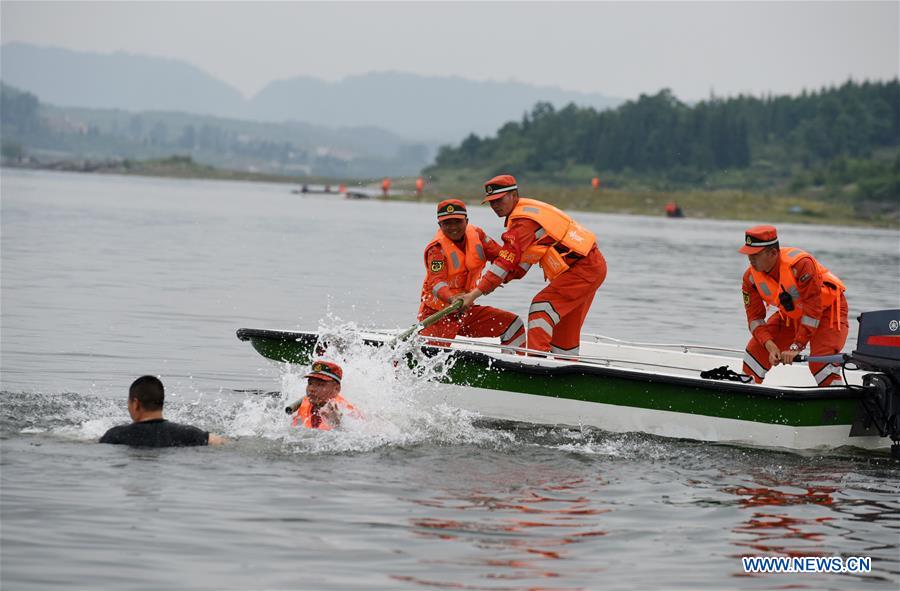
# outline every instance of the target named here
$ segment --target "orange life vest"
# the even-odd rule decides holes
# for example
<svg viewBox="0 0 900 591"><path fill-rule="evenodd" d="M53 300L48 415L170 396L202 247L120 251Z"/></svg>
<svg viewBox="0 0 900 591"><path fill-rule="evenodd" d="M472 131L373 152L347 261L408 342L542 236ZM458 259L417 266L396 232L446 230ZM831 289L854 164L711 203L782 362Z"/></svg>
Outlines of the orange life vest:
<svg viewBox="0 0 900 591"><path fill-rule="evenodd" d="M777 282L770 274L757 271L751 266L750 277L761 297L769 305L777 308L782 316L815 329L818 328L819 318L813 318L805 315L797 283L795 264L804 258L808 258L815 264L816 270L822 281L821 302L823 311L837 301L846 288L842 281L821 264L812 255L800 249L781 247L777 264L779 268L779 278ZM789 312L781 302L779 297L782 292L788 293L793 301L795 308ZM840 315L838 311L835 316L840 324ZM840 307L834 306L835 312Z"/></svg>
<svg viewBox="0 0 900 591"><path fill-rule="evenodd" d="M426 265L427 263L427 253L435 245L439 243L444 253L448 274L447 284L455 293L467 292L475 287L487 262L485 251L476 226L468 224L465 235L465 253L439 229L433 239L425 248ZM437 284L431 291L427 291L427 275L422 290L421 299L424 305L434 310L440 310L449 305L436 297L436 293L443 285Z"/></svg>
<svg viewBox="0 0 900 591"><path fill-rule="evenodd" d="M300 424L305 427L323 430L332 430L334 427L318 414L318 409L314 409L308 397L304 397L301 404L293 418L292 426L296 427ZM339 394L330 400L327 404L334 403L343 410L356 411L355 407L351 404Z"/></svg>
<svg viewBox="0 0 900 591"><path fill-rule="evenodd" d="M596 238L594 234L576 222L568 215L552 205L534 199L520 198L516 206L507 219L507 226L511 220L521 218L529 219L539 224L543 232L536 242L526 249L522 257L522 262L529 264L539 263L546 279L551 281L570 267L563 259L563 255L574 254L581 256L587 256L596 243Z"/></svg>

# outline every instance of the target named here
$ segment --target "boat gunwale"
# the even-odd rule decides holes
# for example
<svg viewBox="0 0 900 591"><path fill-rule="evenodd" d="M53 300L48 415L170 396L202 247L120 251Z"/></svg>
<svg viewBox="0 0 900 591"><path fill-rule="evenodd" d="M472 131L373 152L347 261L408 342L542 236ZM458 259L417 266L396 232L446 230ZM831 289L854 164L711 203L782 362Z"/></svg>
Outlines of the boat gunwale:
<svg viewBox="0 0 900 591"><path fill-rule="evenodd" d="M618 367L583 363L572 363L550 366L505 360L484 352L424 345L420 348L425 355L432 356L444 352L449 352L460 359L488 364L492 367L535 376L578 375L623 379L640 382L659 383L703 390L714 390L718 393L736 395L750 395L789 401L805 401L851 399L861 399L859 393L845 386L818 387L812 386L772 386L723 380L711 380L706 378L650 372ZM307 341L313 346L319 337L318 333L310 332L243 328L237 330L237 337L243 341L258 339L287 343ZM363 342L368 345L381 346L386 342L364 337Z"/></svg>

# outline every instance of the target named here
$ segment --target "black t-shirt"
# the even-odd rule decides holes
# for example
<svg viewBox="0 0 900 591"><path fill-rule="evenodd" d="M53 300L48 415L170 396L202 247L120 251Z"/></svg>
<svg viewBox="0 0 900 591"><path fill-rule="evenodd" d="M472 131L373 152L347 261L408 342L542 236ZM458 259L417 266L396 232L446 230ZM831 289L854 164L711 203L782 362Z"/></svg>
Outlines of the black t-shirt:
<svg viewBox="0 0 900 591"><path fill-rule="evenodd" d="M117 426L110 429L100 438L100 443L118 444L145 447L163 447L202 446L208 444L209 433L193 426L179 424L162 419L155 419L146 421Z"/></svg>

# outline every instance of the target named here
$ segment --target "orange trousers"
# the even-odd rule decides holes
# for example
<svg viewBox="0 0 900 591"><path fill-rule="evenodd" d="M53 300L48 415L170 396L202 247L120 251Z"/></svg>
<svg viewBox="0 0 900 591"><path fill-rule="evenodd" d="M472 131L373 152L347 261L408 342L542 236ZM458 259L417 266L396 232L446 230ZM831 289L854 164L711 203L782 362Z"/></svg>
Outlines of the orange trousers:
<svg viewBox="0 0 900 591"><path fill-rule="evenodd" d="M419 334L423 336L433 336L450 339L457 336L472 337L489 337L500 336L501 344L515 347L523 347L525 343L525 328L523 322L516 314L500 309L487 306L473 305L467 312L453 314L422 330ZM420 320L438 312L426 306L422 310L419 315ZM431 344L440 345L447 344L440 341L435 341Z"/></svg>
<svg viewBox="0 0 900 591"><path fill-rule="evenodd" d="M607 270L606 262L599 249L594 248L588 255L577 261L567 270L552 281L533 298L528 314L527 348L534 350L575 355L579 354L581 328L594 299L596 292L606 278Z"/></svg>
<svg viewBox="0 0 900 591"><path fill-rule="evenodd" d="M843 294L840 299L839 322L835 322L834 307L830 306L822 312L818 329L813 333L809 342L810 356L821 356L837 354L842 350L849 332L848 319L848 306ZM756 383L761 383L771 366L768 350L757 339L751 338L746 347L743 366L744 373L751 376ZM779 350L787 350L794 341L796 333L796 325L793 320L789 327L780 314L776 313L768 319L766 326ZM840 365L809 362L808 366L819 387L842 384Z"/></svg>

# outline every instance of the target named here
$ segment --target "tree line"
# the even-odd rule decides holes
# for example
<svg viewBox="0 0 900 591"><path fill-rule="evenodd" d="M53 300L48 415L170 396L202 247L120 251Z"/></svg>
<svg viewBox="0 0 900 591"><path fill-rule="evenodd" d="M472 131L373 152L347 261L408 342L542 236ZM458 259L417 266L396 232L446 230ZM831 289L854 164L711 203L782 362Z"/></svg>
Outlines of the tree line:
<svg viewBox="0 0 900 591"><path fill-rule="evenodd" d="M712 98L690 105L679 100L667 89L628 102L615 109L602 111L570 105L558 110L548 103L539 103L519 121L508 122L492 137L467 136L458 146L442 146L429 173L439 175L442 169L483 168L552 177L574 166L587 166L598 172L650 173L697 179L706 174L726 170L742 170L762 161L785 172L794 168L811 169L839 159L867 159L880 149L900 147L900 87L897 80L859 83L853 81L794 96Z"/></svg>

